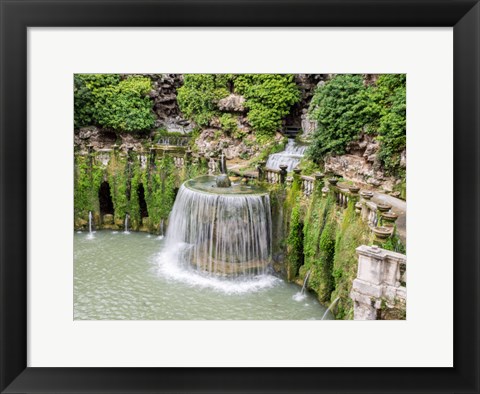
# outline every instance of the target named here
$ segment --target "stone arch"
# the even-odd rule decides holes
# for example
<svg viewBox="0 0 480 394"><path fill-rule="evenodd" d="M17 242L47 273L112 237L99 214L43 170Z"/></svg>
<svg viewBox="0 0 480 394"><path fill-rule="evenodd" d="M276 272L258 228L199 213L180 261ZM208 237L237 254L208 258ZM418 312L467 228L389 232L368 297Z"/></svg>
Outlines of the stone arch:
<svg viewBox="0 0 480 394"><path fill-rule="evenodd" d="M111 194L109 182L103 181L100 186L98 195L100 208L100 213L102 216L106 214L114 214L114 208L112 199Z"/></svg>

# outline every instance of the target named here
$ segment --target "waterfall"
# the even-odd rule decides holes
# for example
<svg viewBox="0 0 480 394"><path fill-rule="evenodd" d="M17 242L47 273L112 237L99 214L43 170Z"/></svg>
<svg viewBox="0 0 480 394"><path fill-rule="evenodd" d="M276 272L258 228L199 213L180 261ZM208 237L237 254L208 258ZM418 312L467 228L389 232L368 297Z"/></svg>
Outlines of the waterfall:
<svg viewBox="0 0 480 394"><path fill-rule="evenodd" d="M178 259L187 269L231 276L264 274L270 261L271 245L271 224L270 201L268 194L216 194L192 189L184 185L180 188L170 215L166 236L166 250L175 251Z"/></svg>
<svg viewBox="0 0 480 394"><path fill-rule="evenodd" d="M280 165L284 164L287 165L287 172L291 172L299 163L303 157L305 153L307 146L303 145L297 145L294 139L289 139L287 144L285 150L281 152L269 155L266 167L269 168L278 170Z"/></svg>
<svg viewBox="0 0 480 394"><path fill-rule="evenodd" d="M128 226L129 222L129 214L126 214L125 217L124 228L124 232L128 234L129 232Z"/></svg>

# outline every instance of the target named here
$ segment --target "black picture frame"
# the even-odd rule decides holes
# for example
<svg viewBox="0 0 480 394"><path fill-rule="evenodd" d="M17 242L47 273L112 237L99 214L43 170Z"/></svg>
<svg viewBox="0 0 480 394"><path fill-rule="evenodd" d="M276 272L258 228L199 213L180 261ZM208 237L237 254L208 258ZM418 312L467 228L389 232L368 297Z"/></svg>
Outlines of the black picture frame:
<svg viewBox="0 0 480 394"><path fill-rule="evenodd" d="M479 212L479 199L480 19L480 4L470 0L423 0L417 1L379 0L296 0L186 0L182 1L152 0L55 1L49 0L0 0L1 46L0 203L1 334L0 353L0 393L214 393L282 393L286 392L311 393L479 393ZM27 28L37 26L108 26L371 26L452 26L454 33L454 334L454 368L446 368L185 368L27 368L27 58Z"/></svg>

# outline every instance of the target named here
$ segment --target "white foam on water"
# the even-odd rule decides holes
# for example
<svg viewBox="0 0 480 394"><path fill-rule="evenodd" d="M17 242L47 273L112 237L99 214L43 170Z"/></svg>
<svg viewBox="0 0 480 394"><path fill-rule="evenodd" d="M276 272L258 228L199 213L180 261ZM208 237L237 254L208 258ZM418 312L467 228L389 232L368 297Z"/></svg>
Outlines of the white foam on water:
<svg viewBox="0 0 480 394"><path fill-rule="evenodd" d="M282 282L281 279L269 274L262 274L251 276L230 278L208 273L203 273L188 267L182 258L182 253L188 246L183 244L174 249L166 250L160 253L157 258L158 268L158 272L163 278L181 282L193 287L208 288L226 294L241 294L255 292L270 288Z"/></svg>
<svg viewBox="0 0 480 394"><path fill-rule="evenodd" d="M307 298L306 294L305 294L300 291L301 292L298 292L292 296L292 299L298 302L300 302L306 299Z"/></svg>

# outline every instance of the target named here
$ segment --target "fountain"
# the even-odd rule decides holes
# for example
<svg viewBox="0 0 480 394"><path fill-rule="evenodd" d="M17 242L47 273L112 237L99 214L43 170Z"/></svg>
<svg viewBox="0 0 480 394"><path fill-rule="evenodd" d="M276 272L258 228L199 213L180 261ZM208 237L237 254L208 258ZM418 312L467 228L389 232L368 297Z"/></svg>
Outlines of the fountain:
<svg viewBox="0 0 480 394"><path fill-rule="evenodd" d="M88 232L87 239L93 239L94 237L94 233L92 229L93 216L92 211L89 211L88 218L89 234Z"/></svg>
<svg viewBox="0 0 480 394"><path fill-rule="evenodd" d="M310 274L311 271L309 270L306 275L305 277L301 291L297 293L293 296L293 299L296 301L301 301L306 298L306 292L305 294L306 288Z"/></svg>
<svg viewBox="0 0 480 394"><path fill-rule="evenodd" d="M338 296L330 305L325 312L322 317L321 320L325 320L324 319L331 310L332 309L336 302L338 302L340 298Z"/></svg>
<svg viewBox="0 0 480 394"><path fill-rule="evenodd" d="M224 179L227 174L223 173L218 177L202 176L185 182L180 188L171 213L166 234L166 250L176 251L177 259L187 267L197 271L228 276L251 276L265 273L270 262L271 246L271 224L270 201L268 192L259 186L252 186L241 183L225 185Z"/></svg>
<svg viewBox="0 0 480 394"><path fill-rule="evenodd" d="M224 188L230 187L231 186L231 182L227 174L226 159L225 154L224 156L223 152L220 158L220 173L221 174L216 177L216 183L217 187Z"/></svg>
<svg viewBox="0 0 480 394"><path fill-rule="evenodd" d="M89 234L93 233L92 232L92 216L93 216L91 211L89 211L89 216L88 214L89 222Z"/></svg>
<svg viewBox="0 0 480 394"><path fill-rule="evenodd" d="M286 146L284 151L276 153L269 155L266 167L272 169L280 169L280 165L287 165L287 172L291 172L299 163L303 157L307 146L303 145L297 145L294 139L289 139Z"/></svg>

